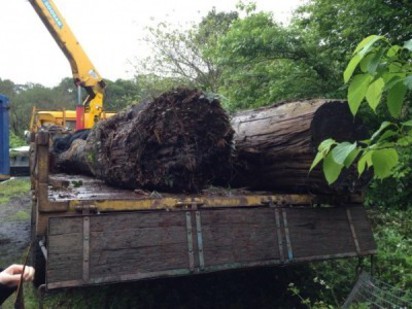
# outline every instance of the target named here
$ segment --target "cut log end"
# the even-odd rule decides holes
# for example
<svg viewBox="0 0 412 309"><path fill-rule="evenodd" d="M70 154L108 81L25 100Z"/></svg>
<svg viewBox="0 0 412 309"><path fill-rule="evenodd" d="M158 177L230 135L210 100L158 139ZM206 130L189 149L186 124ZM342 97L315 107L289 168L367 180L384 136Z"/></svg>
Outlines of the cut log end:
<svg viewBox="0 0 412 309"><path fill-rule="evenodd" d="M230 125L228 117L216 99L208 99L206 95L200 91L181 88L165 93L153 101L142 106L132 107L127 111L112 117L108 123L103 123L96 128L88 139L89 152L93 153L91 164L94 174L112 185L129 188L144 188L155 190L178 192L197 192L208 184L216 183L227 183L230 176L232 153L232 140L234 132Z"/></svg>
<svg viewBox="0 0 412 309"><path fill-rule="evenodd" d="M314 114L313 119L311 122L310 128L312 139L312 144L316 149L322 141L331 138L338 142L348 141L351 142L367 138L368 130L359 119L353 117L350 111L349 106L346 102L338 101L330 101L319 107Z"/></svg>

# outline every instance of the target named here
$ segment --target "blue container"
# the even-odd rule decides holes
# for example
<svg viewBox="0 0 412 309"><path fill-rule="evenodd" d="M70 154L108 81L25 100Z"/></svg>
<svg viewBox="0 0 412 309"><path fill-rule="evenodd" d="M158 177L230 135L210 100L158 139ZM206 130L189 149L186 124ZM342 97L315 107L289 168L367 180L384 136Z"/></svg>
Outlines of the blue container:
<svg viewBox="0 0 412 309"><path fill-rule="evenodd" d="M9 110L10 106L9 103L9 99L5 96L0 94L0 180L8 179L10 176L10 169L9 148Z"/></svg>

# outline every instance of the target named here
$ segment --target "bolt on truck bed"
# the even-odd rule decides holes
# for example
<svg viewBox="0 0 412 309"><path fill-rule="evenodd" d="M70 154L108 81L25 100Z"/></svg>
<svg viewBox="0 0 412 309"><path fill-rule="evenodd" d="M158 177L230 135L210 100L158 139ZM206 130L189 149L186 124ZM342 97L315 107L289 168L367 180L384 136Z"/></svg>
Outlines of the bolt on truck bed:
<svg viewBox="0 0 412 309"><path fill-rule="evenodd" d="M240 189L234 190L211 188L198 195L168 194L153 192L122 190L107 186L99 180L85 176L50 173L49 138L47 134L39 134L33 145L32 166L32 180L34 191L33 216L33 241L42 243L45 262L45 281L47 289L120 282L139 279L189 275L233 269L286 264L353 256L374 255L376 248L366 213L357 196L348 196L343 200L327 201L318 196L249 191Z"/></svg>

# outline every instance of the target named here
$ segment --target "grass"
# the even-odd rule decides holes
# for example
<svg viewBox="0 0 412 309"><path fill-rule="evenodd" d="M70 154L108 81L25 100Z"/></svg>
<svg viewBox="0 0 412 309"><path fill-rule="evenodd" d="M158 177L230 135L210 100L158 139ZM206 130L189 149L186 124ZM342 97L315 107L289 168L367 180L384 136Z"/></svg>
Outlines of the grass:
<svg viewBox="0 0 412 309"><path fill-rule="evenodd" d="M27 193L30 189L30 180L26 178L12 178L12 179L2 182L0 182L0 205L8 203L12 197L16 197Z"/></svg>
<svg viewBox="0 0 412 309"><path fill-rule="evenodd" d="M30 219L30 215L27 212L20 210L11 216L6 219L9 221L27 221Z"/></svg>

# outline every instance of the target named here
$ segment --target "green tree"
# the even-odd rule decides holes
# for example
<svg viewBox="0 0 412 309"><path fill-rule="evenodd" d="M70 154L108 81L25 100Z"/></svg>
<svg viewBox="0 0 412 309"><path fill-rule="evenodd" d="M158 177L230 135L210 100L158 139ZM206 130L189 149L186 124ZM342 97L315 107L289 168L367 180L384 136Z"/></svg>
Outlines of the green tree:
<svg viewBox="0 0 412 309"><path fill-rule="evenodd" d="M58 106L56 107L61 108L70 109L74 109L76 104L77 104L77 86L73 83L73 78L65 77L67 78L62 79L60 83L56 86L51 89L52 92L55 97L55 100Z"/></svg>
<svg viewBox="0 0 412 309"><path fill-rule="evenodd" d="M233 12L229 13L217 13L214 8L198 25L192 25L188 30L184 30L173 28L170 24L162 23L153 28L148 28L149 34L144 40L151 48L153 52L152 55L137 63L136 68L137 75L150 75L177 81L178 85L185 85L197 87L207 91L217 92L220 72L211 58L209 52L210 48L216 44L216 39L227 30L230 25L237 17L237 13Z"/></svg>
<svg viewBox="0 0 412 309"><path fill-rule="evenodd" d="M306 38L297 27L284 27L276 23L270 13L261 12L255 13L249 11L249 15L234 22L228 32L219 40L219 44L215 52L216 62L221 66L223 71L220 90L228 100L228 107L232 109L256 107L287 99L298 99L324 95L335 88L330 82L330 68L324 65L324 60L318 57L317 46L311 46Z"/></svg>
<svg viewBox="0 0 412 309"><path fill-rule="evenodd" d="M0 94L6 95L9 99L12 99L16 93L17 86L10 80L2 80L0 77Z"/></svg>
<svg viewBox="0 0 412 309"><path fill-rule="evenodd" d="M321 43L330 47L333 59L338 59L343 56L350 56L350 51L354 50L356 44L364 38L372 34L384 35L396 45L410 38L412 33L412 26L410 22L412 15L412 3L408 0L311 0L307 5L300 8L297 22L302 28L312 33L316 33L316 37L321 40Z"/></svg>
<svg viewBox="0 0 412 309"><path fill-rule="evenodd" d="M62 108L62 105L57 101L58 99L52 90L39 84L29 84L23 85L18 88L11 104L10 113L11 127L14 133L19 136L23 136L23 132L28 129L31 114L33 107L44 109Z"/></svg>
<svg viewBox="0 0 412 309"><path fill-rule="evenodd" d="M140 90L139 102L150 100L173 88L177 86L182 86L186 84L179 78L165 77L159 76L155 74L147 74L145 75L139 75L135 77L136 82L139 86Z"/></svg>
<svg viewBox="0 0 412 309"><path fill-rule="evenodd" d="M106 95L104 105L104 109L107 111L118 111L131 104L131 103L140 101L141 95L141 88L136 80L130 80L118 79L115 81L106 80Z"/></svg>
<svg viewBox="0 0 412 309"><path fill-rule="evenodd" d="M11 130L9 140L10 140L9 145L10 148L13 148L23 146L27 144L25 140L22 138L14 134Z"/></svg>
<svg viewBox="0 0 412 309"><path fill-rule="evenodd" d="M336 90L341 90L334 93L339 97L344 97L341 75L351 57L351 52L362 39L372 34L384 35L395 44L399 44L412 36L412 26L410 22L412 15L412 3L408 0L312 0L297 10L293 24L305 39L314 49L311 53L329 69L325 77L328 77Z"/></svg>

